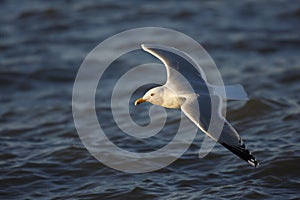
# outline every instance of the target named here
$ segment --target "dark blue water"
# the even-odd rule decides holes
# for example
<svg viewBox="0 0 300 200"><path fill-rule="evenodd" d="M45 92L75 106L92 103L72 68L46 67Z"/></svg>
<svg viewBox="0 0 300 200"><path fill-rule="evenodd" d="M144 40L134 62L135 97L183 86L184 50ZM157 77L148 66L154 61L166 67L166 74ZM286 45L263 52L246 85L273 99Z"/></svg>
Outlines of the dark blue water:
<svg viewBox="0 0 300 200"><path fill-rule="evenodd" d="M300 1L203 1L154 2L130 0L122 2L114 1L9 1L1 0L0 5L0 173L0 199L7 199L300 199L300 131L299 127L300 111L300 26ZM72 117L72 88L77 71L86 55L99 43L108 37L124 30L144 26L154 26L170 28L185 33L201 43L210 54L218 66L226 84L239 83L244 85L251 99L248 103L229 102L227 117L240 133L261 164L259 168L252 168L219 145L205 158L199 160L197 152L201 144L196 143L178 160L164 169L144 174L133 174L117 171L102 164L90 155L79 139ZM146 55L141 56L119 61L119 65L137 62ZM114 135L119 129L113 126L113 121L107 120L107 126L111 126L111 131ZM179 117L165 127L171 132ZM108 106L110 102L103 102L97 109Z"/></svg>

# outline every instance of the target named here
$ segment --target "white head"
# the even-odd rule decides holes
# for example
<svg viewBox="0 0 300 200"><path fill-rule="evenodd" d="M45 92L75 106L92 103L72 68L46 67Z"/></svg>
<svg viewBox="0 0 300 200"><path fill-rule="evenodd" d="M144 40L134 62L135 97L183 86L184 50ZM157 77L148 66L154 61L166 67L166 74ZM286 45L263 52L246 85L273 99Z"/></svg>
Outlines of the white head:
<svg viewBox="0 0 300 200"><path fill-rule="evenodd" d="M178 96L166 87L164 86L159 86L161 87L156 87L152 89L149 90L143 97L138 99L135 101L135 105L137 105L144 102L149 102L153 104L159 105L166 108L180 108L181 104L179 99Z"/></svg>
<svg viewBox="0 0 300 200"><path fill-rule="evenodd" d="M164 91L164 87L162 86L157 87L153 88L146 92L146 93L143 97L138 99L135 101L135 105L139 105L141 103L145 102L149 102L153 104L160 105L162 105L164 100L163 99Z"/></svg>

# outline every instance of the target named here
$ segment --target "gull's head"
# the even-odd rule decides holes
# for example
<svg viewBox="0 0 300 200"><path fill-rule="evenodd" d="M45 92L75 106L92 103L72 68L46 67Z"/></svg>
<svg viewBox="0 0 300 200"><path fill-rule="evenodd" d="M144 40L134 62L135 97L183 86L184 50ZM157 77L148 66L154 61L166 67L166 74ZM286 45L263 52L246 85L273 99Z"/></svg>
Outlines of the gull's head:
<svg viewBox="0 0 300 200"><path fill-rule="evenodd" d="M149 102L153 104L160 105L162 105L163 101L164 88L161 86L159 87L157 87L153 88L146 92L146 93L143 97L138 99L135 101L135 105L138 105L144 102Z"/></svg>

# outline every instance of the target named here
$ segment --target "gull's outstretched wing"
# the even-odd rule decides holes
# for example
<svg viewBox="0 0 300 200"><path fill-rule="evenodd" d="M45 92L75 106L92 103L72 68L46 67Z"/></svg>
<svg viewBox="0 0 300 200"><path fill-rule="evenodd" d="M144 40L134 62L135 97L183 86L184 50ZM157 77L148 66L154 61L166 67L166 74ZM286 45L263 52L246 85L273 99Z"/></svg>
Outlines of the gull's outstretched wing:
<svg viewBox="0 0 300 200"><path fill-rule="evenodd" d="M189 119L195 123L199 129L212 138L220 143L232 152L252 165L257 167L258 163L256 160L246 148L237 132L226 120L221 113L222 103L220 92L218 87L213 89L216 95L210 94L209 88L215 86L208 85L204 74L202 71L198 71L197 69L201 70L193 60L193 59L184 53L174 48L156 44L142 44L143 49L156 57L165 65L167 73L167 81L165 86L175 92L184 103L182 104L181 109ZM242 93L234 90L239 87L234 87L228 88L233 99L246 99L246 93L242 91ZM216 119L217 122L210 122L211 118ZM213 131L219 129L216 127L223 127L220 131ZM219 105L215 109L213 105ZM212 108L217 110L212 111Z"/></svg>
<svg viewBox="0 0 300 200"><path fill-rule="evenodd" d="M210 92L220 96L224 99L239 100L248 100L247 95L242 85L235 84L237 85L222 86L214 86L207 83L205 75L201 68L196 64L190 56L179 50L174 48L162 45L156 44L141 44L142 48L147 52L153 55L159 59L163 63L166 68L167 74L167 80L166 84L168 88L174 91L178 94L189 92L192 92L198 94L209 94Z"/></svg>
<svg viewBox="0 0 300 200"><path fill-rule="evenodd" d="M222 102L219 96L213 95L210 96L206 95L194 96L186 96L185 100L181 107L181 109L189 119L195 123L199 129L216 141L218 142L235 154L255 167L258 166L258 163L253 155L246 148L237 132L230 124L222 115L221 112ZM213 126L221 126L223 125L223 129L219 135L219 131L213 132L219 128ZM218 109L212 113L212 105L219 105ZM212 118L214 121L210 123L211 117L214 114ZM199 112L200 109L201 115Z"/></svg>
<svg viewBox="0 0 300 200"><path fill-rule="evenodd" d="M154 44L142 44L142 48L147 52L155 56L165 65L167 73L167 80L166 84L168 84L171 90L176 91L177 94L180 94L183 90L183 92L187 92L187 91L199 94L209 94L208 87L205 81L204 73L197 70L201 70L201 68L197 67L196 63L186 54L174 48L162 45ZM194 91L191 91L191 86Z"/></svg>

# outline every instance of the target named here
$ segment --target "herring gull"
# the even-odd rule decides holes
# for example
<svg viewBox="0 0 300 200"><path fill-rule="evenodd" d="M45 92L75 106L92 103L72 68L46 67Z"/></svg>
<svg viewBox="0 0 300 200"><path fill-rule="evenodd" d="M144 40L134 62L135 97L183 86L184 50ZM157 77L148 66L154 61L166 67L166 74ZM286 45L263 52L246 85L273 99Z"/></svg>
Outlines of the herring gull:
<svg viewBox="0 0 300 200"><path fill-rule="evenodd" d="M135 105L147 102L167 108L181 109L181 110L200 130L225 147L233 153L256 168L259 164L253 155L247 149L238 133L230 123L226 120L221 111L223 98L220 92L218 92L220 86L215 87L207 83L200 72L195 69L193 60L186 54L174 48L162 45L154 44L143 44L142 49L156 57L165 65L167 73L167 80L164 85L153 88L146 92L144 96L135 101ZM209 132L208 128L211 122L210 121L212 102L217 102L218 107L217 116L223 124L222 132L220 133ZM225 86L226 95L226 99L247 99L247 96L241 85L233 85L231 86ZM187 81L190 86L187 86Z"/></svg>

